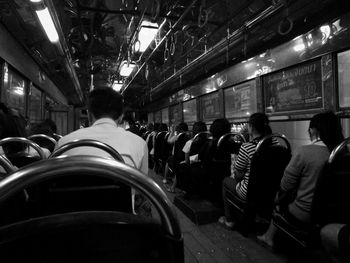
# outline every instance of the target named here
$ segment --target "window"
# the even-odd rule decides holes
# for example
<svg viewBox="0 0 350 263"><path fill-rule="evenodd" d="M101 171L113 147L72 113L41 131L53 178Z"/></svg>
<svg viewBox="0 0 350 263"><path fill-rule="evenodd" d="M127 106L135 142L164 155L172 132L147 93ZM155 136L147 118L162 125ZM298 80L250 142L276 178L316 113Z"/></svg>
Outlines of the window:
<svg viewBox="0 0 350 263"><path fill-rule="evenodd" d="M338 54L338 75L339 97L339 107L343 108L347 107L348 109L350 106L350 50L346 51Z"/></svg>
<svg viewBox="0 0 350 263"><path fill-rule="evenodd" d="M17 73L10 69L9 70L6 64L5 63L4 82L3 96L4 100L8 106L19 111L24 117L25 114L25 106L26 82L24 78L22 77Z"/></svg>
<svg viewBox="0 0 350 263"><path fill-rule="evenodd" d="M30 120L32 123L39 122L41 121L42 117L41 115L42 109L41 99L42 93L41 91L31 84L30 88L29 97L29 114Z"/></svg>

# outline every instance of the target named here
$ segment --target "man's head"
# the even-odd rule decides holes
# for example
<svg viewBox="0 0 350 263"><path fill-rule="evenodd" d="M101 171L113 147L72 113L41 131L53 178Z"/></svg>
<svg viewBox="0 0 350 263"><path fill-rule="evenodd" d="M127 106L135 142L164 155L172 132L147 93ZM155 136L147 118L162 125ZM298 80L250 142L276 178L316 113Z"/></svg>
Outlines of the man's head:
<svg viewBox="0 0 350 263"><path fill-rule="evenodd" d="M98 88L91 91L89 95L88 106L89 111L92 115L94 119L99 119L104 117L108 117L114 119L112 120L117 120L122 115L123 109L123 98L121 94L117 92L110 88Z"/></svg>

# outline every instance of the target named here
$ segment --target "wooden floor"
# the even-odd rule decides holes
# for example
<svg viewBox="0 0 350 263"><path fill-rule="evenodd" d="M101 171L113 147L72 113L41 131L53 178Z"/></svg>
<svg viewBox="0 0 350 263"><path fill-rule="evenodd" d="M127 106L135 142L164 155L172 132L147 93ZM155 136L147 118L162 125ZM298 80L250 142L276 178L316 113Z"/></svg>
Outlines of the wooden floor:
<svg viewBox="0 0 350 263"><path fill-rule="evenodd" d="M197 226L184 215L180 210L176 209L181 226L184 238L185 252L185 262L188 263L198 262L209 263L214 263L218 262L223 263L229 262L244 263L281 263L286 261L283 256L274 254L260 245L252 238L246 238L239 234L238 232L226 229L218 223L214 223L205 225ZM160 175L155 174L153 170L150 170L149 174L164 190ZM172 201L175 195L167 192L167 193Z"/></svg>

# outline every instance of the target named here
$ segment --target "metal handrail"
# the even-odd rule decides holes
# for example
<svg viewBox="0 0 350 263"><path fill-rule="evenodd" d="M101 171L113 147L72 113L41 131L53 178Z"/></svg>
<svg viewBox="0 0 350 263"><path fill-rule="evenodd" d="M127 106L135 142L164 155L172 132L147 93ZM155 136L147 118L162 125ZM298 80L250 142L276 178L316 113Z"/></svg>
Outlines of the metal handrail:
<svg viewBox="0 0 350 263"><path fill-rule="evenodd" d="M101 177L117 181L136 189L146 196L155 206L161 218L161 224L167 234L175 238L182 238L180 226L172 203L160 187L152 179L136 169L117 161L95 156L62 156L60 157L37 162L23 168L10 175L0 182L0 204L5 202L18 192L40 182L56 179L66 176L77 177L87 174L94 176Z"/></svg>
<svg viewBox="0 0 350 263"><path fill-rule="evenodd" d="M193 139L194 142L199 136L203 134L207 134L207 138L209 138L211 134L209 131L202 131L204 132L200 132L195 135Z"/></svg>
<svg viewBox="0 0 350 263"><path fill-rule="evenodd" d="M34 142L26 138L22 137L7 137L9 138L5 138L1 140L0 141L0 146L1 146L7 143L12 142L20 142L28 145L35 149L38 153L40 157L40 159L46 159L45 153L44 152L40 146Z"/></svg>
<svg viewBox="0 0 350 263"><path fill-rule="evenodd" d="M282 139L285 143L286 144L286 148L290 151L291 151L291 147L289 142L286 136L282 134L277 133L273 133L273 134L268 135L261 139L257 145L256 150L256 152L258 152L264 143L269 139L274 138L278 138Z"/></svg>
<svg viewBox="0 0 350 263"><path fill-rule="evenodd" d="M219 147L222 143L226 137L234 135L232 136L238 136L243 140L241 141L246 142L246 141L244 137L241 133L233 132L229 132L231 133L227 133L221 136L219 140L218 139L217 147Z"/></svg>
<svg viewBox="0 0 350 263"><path fill-rule="evenodd" d="M10 160L8 160L8 158L4 155L0 155L0 166L2 166L5 170L7 174L14 172L16 169L12 164Z"/></svg>
<svg viewBox="0 0 350 263"><path fill-rule="evenodd" d="M60 139L64 136L54 133L53 134L53 135Z"/></svg>
<svg viewBox="0 0 350 263"><path fill-rule="evenodd" d="M74 148L81 147L94 147L103 150L112 156L115 160L125 163L125 162L121 155L113 148L107 144L104 143L96 140L88 139L77 139L79 140L74 140L68 143L63 145L54 151L49 157L49 158L53 158L63 154L64 153Z"/></svg>
<svg viewBox="0 0 350 263"><path fill-rule="evenodd" d="M344 140L344 141L339 144L339 145L334 148L329 157L328 162L329 164L333 163L337 156L343 149L344 147L348 145L350 141L350 137L349 137L345 139Z"/></svg>
<svg viewBox="0 0 350 263"><path fill-rule="evenodd" d="M46 139L50 141L50 142L54 144L55 148L57 144L57 141L53 138L47 135L43 134L35 134L30 136L29 135L28 139L31 140L39 138Z"/></svg>

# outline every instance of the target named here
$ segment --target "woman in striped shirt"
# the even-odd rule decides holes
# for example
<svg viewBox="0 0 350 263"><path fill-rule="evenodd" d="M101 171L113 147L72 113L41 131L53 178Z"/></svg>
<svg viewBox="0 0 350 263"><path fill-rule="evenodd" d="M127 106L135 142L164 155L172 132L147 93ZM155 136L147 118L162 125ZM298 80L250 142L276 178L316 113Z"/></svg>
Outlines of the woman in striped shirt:
<svg viewBox="0 0 350 263"><path fill-rule="evenodd" d="M228 228L232 228L234 225L234 216L231 209L229 204L226 198L227 192L231 192L233 194L239 199L245 201L247 197L247 189L249 178L250 172L251 160L255 151L257 145L260 140L267 135L272 133L269 123L268 117L263 113L255 113L250 116L248 124L248 130L251 140L247 143L243 143L237 156L231 176L224 179L223 184L223 195L225 216L219 217L219 222L225 224Z"/></svg>

